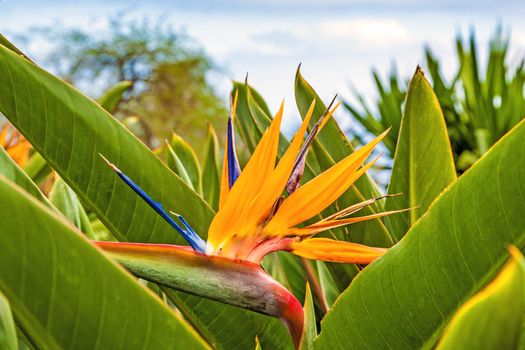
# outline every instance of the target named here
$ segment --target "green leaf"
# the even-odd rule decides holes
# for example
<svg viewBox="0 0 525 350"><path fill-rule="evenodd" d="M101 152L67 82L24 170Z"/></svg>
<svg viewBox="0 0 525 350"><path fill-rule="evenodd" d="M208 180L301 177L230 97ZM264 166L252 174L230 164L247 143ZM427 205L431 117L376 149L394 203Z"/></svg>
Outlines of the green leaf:
<svg viewBox="0 0 525 350"><path fill-rule="evenodd" d="M113 162L165 208L181 214L199 234L205 236L214 213L201 197L192 190L121 124L99 106L72 87L0 45L0 110L46 159L86 205L93 210L115 237L122 241L181 244L185 241L109 169L99 157L99 152ZM286 331L279 321L272 318L186 294L173 292L168 294L184 315L214 347L221 349L245 348L247 343L253 344L253 340L257 334L263 345L268 348L291 343Z"/></svg>
<svg viewBox="0 0 525 350"><path fill-rule="evenodd" d="M270 349L293 349L293 344L287 330L278 319L230 306L224 304L168 289L162 289L167 295L177 301L177 307L193 326L210 344L213 348L229 350L237 349L241 350L253 348L253 340L257 334L263 348Z"/></svg>
<svg viewBox="0 0 525 350"><path fill-rule="evenodd" d="M14 45L7 39L4 35L0 34L0 45L1 45L12 51L16 54L26 59L31 62L32 62L29 58Z"/></svg>
<svg viewBox="0 0 525 350"><path fill-rule="evenodd" d="M35 348L27 337L22 331L19 327L16 327L18 340L18 350L35 350Z"/></svg>
<svg viewBox="0 0 525 350"><path fill-rule="evenodd" d="M336 302L322 323L322 331L316 342L317 349L350 348L430 348L435 344L444 326L460 306L484 285L503 264L508 255L506 248L509 243L523 249L525 242L525 191L523 185L525 181L525 123L521 122L492 148L488 153L435 200L425 215L414 225L403 239L383 256L366 268Z"/></svg>
<svg viewBox="0 0 525 350"><path fill-rule="evenodd" d="M255 350L262 350L262 348L260 344L260 342L257 336L255 339Z"/></svg>
<svg viewBox="0 0 525 350"><path fill-rule="evenodd" d="M169 152L169 155L167 164L175 173L181 175L186 173L190 181L191 186L197 193L201 193L201 171L197 157L192 147L181 137L179 135L173 134L172 140L169 144L173 152Z"/></svg>
<svg viewBox="0 0 525 350"><path fill-rule="evenodd" d="M335 282L334 277L331 273L325 262L320 261L316 261L317 273L320 286L321 290L323 294L323 299L325 300L328 310L333 304L340 293L340 291L337 287L337 283Z"/></svg>
<svg viewBox="0 0 525 350"><path fill-rule="evenodd" d="M493 281L481 291L466 302L457 312L447 327L437 349L441 350L454 349L519 349L523 336L521 331L525 313L525 261L518 249L511 247L512 256L510 260Z"/></svg>
<svg viewBox="0 0 525 350"><path fill-rule="evenodd" d="M26 163L23 168L24 172L31 178L31 180L37 184L41 183L47 179L49 174L52 172L52 168L48 164L44 158L37 152L34 152L30 157Z"/></svg>
<svg viewBox="0 0 525 350"><path fill-rule="evenodd" d="M210 123L208 130L206 151L202 174L202 181L203 197L206 201L214 210L218 210L218 206L220 191L220 181L219 158L219 146L217 136L213 128Z"/></svg>
<svg viewBox="0 0 525 350"><path fill-rule="evenodd" d="M16 329L13 317L9 303L6 297L0 292L0 348L6 350L14 350L18 349L18 342L16 333Z"/></svg>
<svg viewBox="0 0 525 350"><path fill-rule="evenodd" d="M302 350L309 350L313 349L313 344L314 340L317 335L315 311L314 305L310 288L307 283L306 289L306 293L304 305L304 324L303 333L299 349Z"/></svg>
<svg viewBox="0 0 525 350"><path fill-rule="evenodd" d="M409 211L389 217L391 231L396 240L400 240L409 229L428 209L433 200L450 184L456 180L456 175L452 153L442 112L437 98L432 88L424 76L422 70L418 67L409 86L395 155L394 162L388 193L401 195L388 198L386 203L385 210L391 210L407 208L414 208Z"/></svg>
<svg viewBox="0 0 525 350"><path fill-rule="evenodd" d="M299 301L304 301L305 293L305 287L307 278L301 258L287 252L274 252L274 253L267 255L263 261L262 266L271 276L294 294Z"/></svg>
<svg viewBox="0 0 525 350"><path fill-rule="evenodd" d="M232 94L239 93L235 123L242 128L250 130L250 134L246 136L241 132L242 137L249 149L249 153L253 153L255 147L260 140L264 131L271 125L272 118L264 101L257 91L252 87L246 83L234 82ZM312 168L319 169L310 152L307 157L307 162L303 178L305 181L312 178L314 175ZM289 145L289 142L281 132L279 141L278 154L280 158ZM250 148L249 144L253 142L254 146ZM246 138L250 140L249 142Z"/></svg>
<svg viewBox="0 0 525 350"><path fill-rule="evenodd" d="M90 222L85 211L76 194L60 177L57 177L49 194L49 200L67 219L67 220L81 231L86 234L87 237L91 239L96 239L96 237Z"/></svg>
<svg viewBox="0 0 525 350"><path fill-rule="evenodd" d="M132 87L133 83L130 81L122 81L115 84L110 87L98 98L98 102L100 106L110 113L113 113L119 103L122 99L125 92Z"/></svg>
<svg viewBox="0 0 525 350"><path fill-rule="evenodd" d="M128 274L107 259L60 217L4 177L0 175L0 220L2 224L0 243L2 250L0 257L0 289L9 299L18 323L37 348L54 349L63 348L86 349L101 347L108 348L206 348L206 345L186 323L143 288Z"/></svg>
<svg viewBox="0 0 525 350"><path fill-rule="evenodd" d="M46 205L51 206L48 200L42 193L39 188L35 185L29 177L10 157L4 149L0 146L0 174L4 176L21 187L27 192Z"/></svg>
<svg viewBox="0 0 525 350"><path fill-rule="evenodd" d="M242 83L235 81L233 82L232 97L237 94L238 98L235 121L236 129L241 136L249 152L253 153L258 142L262 135L262 133L257 124L254 117L252 115L248 101L249 91L255 95L260 96L253 88L246 83ZM267 114L269 120L271 115ZM259 98L261 102L263 98ZM271 120L267 123L271 122Z"/></svg>
<svg viewBox="0 0 525 350"><path fill-rule="evenodd" d="M324 127L317 137L320 144L324 146L335 161L340 161L348 155L353 152L353 148L350 143L337 124L335 119L331 118ZM313 115L310 123L312 127L327 108L326 107L322 100L317 94L310 84L303 78L300 71L300 67L298 67L295 79L295 97L298 108L303 118L311 103L315 99L316 103Z"/></svg>
<svg viewBox="0 0 525 350"><path fill-rule="evenodd" d="M271 116L272 114L267 104L263 98L258 91L249 85L248 86L248 81L246 78L246 82L243 84L250 90L248 90L251 97L264 114L268 116ZM234 82L235 86L236 82Z"/></svg>
<svg viewBox="0 0 525 350"><path fill-rule="evenodd" d="M0 70L5 73L0 75L0 110L17 128L71 187L85 203L89 205L120 240L141 241L152 241L162 243L180 243L184 241L158 215L132 191L116 177L100 158L100 153L115 163L153 197L163 203L165 207L184 215L196 230L204 235L214 213L203 200L167 168L160 161L152 152L110 115L88 98L55 77L0 46ZM179 199L184 198L183 204Z"/></svg>
<svg viewBox="0 0 525 350"><path fill-rule="evenodd" d="M192 180L185 166L182 161L169 143L167 143L168 159L168 164L173 171L193 190L195 190Z"/></svg>

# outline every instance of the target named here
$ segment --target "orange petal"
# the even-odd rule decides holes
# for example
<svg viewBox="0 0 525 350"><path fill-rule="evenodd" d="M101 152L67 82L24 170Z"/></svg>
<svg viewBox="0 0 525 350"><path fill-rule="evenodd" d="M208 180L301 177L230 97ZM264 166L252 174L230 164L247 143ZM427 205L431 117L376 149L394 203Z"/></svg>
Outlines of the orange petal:
<svg viewBox="0 0 525 350"><path fill-rule="evenodd" d="M9 124L7 123L5 123L0 130L0 145L5 148L6 146L7 148L7 133L9 128Z"/></svg>
<svg viewBox="0 0 525 350"><path fill-rule="evenodd" d="M241 224L240 218L244 216L248 206L249 201L254 199L262 189L263 183L274 169L280 133L280 126L283 114L284 105L282 103L280 108L273 120L270 126L263 135L253 154L230 191L222 206L214 218L210 226L208 233L209 250L213 250L217 249L228 239L237 232Z"/></svg>
<svg viewBox="0 0 525 350"><path fill-rule="evenodd" d="M324 238L311 238L298 242L293 242L291 245L291 252L300 256L311 259L343 263L368 264L385 253L388 250L384 248L370 247L363 245L344 241L340 241Z"/></svg>
<svg viewBox="0 0 525 350"><path fill-rule="evenodd" d="M330 112L330 113L326 115L326 116L322 122L319 127L319 131L323 130L322 129L326 124L335 111L340 106L343 101L339 101L335 106Z"/></svg>
<svg viewBox="0 0 525 350"><path fill-rule="evenodd" d="M294 165L306 131L315 106L315 99L311 105L302 123L289 146L277 166L263 184L262 189L256 198L251 203L244 219L243 227L240 232L244 233L257 226L261 219L272 207L283 191Z"/></svg>
<svg viewBox="0 0 525 350"><path fill-rule="evenodd" d="M6 146L6 151L9 155L18 165L22 167L26 164L29 157L29 152L31 145L24 137L19 134L16 142L8 142L12 144Z"/></svg>
<svg viewBox="0 0 525 350"><path fill-rule="evenodd" d="M315 216L330 205L340 196L371 166L373 162L361 169L358 169L368 157L374 148L386 134L386 131L368 144L362 147L350 155L301 187L284 200L276 214L265 228L266 233L278 235L285 234L288 229Z"/></svg>

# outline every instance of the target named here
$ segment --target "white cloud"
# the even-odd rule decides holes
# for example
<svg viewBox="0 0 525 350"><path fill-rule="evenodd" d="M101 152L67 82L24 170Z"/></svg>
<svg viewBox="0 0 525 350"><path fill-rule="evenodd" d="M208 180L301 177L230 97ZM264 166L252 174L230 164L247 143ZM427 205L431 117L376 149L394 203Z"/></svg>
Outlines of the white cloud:
<svg viewBox="0 0 525 350"><path fill-rule="evenodd" d="M356 42L370 46L389 45L394 45L410 43L413 39L408 29L399 21L393 19L373 18L356 18L352 19L333 20L323 23L318 29L321 35L327 38L338 39L349 39Z"/></svg>
<svg viewBox="0 0 525 350"><path fill-rule="evenodd" d="M244 6L240 11L235 4L225 8L216 4L203 10L180 8L173 4L154 2L133 7L137 18L147 16L153 19L161 17L175 28L184 27L189 35L197 40L212 57L226 72L216 83L225 99L230 88L230 78L242 80L249 71L250 82L260 91L275 112L282 98L286 97L286 113L290 118L298 115L294 105L293 84L295 68L303 61L303 74L327 101L337 92L348 98L351 94L348 88L349 81L366 97L375 97L375 90L370 75L370 67L375 67L382 73L388 71L392 61L396 60L401 77L410 76L416 65L424 63L422 56L422 44L428 42L442 63L441 68L449 78L457 66L453 41L456 29L461 25L462 32L466 34L470 25L476 25L480 47L485 57L487 39L496 24L497 12L482 11L474 13L467 11L456 11L453 5L442 11L436 6L424 9L406 11L399 6L392 6L385 10L380 6L340 10L347 0L282 0L282 6L252 6L253 11ZM78 0L79 4L65 6L53 4L37 10L19 5L19 2L0 2L0 31L20 32L35 24L50 24L57 17L67 26L77 25L95 32L103 27L106 14L111 14L123 7L114 5L113 1L87 6L83 0ZM521 49L519 57L523 57L525 42L525 26L517 10L499 18L508 26L512 26L512 45ZM410 3L416 0L373 0L374 3ZM306 6L319 4L319 11L305 11ZM268 3L262 0L246 0L248 4ZM296 119L286 119L286 126L295 125ZM279 0L269 0L273 5ZM42 45L34 51L45 49ZM345 113L341 113L342 118L348 117ZM362 1L348 0L353 3Z"/></svg>
<svg viewBox="0 0 525 350"><path fill-rule="evenodd" d="M307 58L312 54L321 55L328 53L338 54L351 52L353 54L364 52L384 51L391 47L401 46L413 43L417 40L402 22L388 18L375 18L359 17L330 19L332 18L322 18L282 21L275 21L264 27L250 28L248 45L239 45L237 49L243 52L248 48L251 53L264 55L273 54L277 57L288 55L298 55Z"/></svg>

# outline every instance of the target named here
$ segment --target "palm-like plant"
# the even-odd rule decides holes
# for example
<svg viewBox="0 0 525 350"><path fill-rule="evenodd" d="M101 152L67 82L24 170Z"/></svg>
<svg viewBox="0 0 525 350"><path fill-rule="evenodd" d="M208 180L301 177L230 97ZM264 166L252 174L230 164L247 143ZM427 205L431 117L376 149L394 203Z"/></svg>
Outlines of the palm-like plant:
<svg viewBox="0 0 525 350"><path fill-rule="evenodd" d="M328 109L298 71L295 84L296 102L304 123L291 143L279 134L279 114L273 119L261 96L247 84L235 83L233 96L238 95L235 123L251 158L239 176L231 147L227 147L221 185L217 141L210 129L207 156L202 166L183 141L175 137L165 152L153 153L98 104L25 59L2 38L0 62L0 110L63 179L56 182L50 202L26 174L0 149L0 250L0 324L0 345L11 349L18 342L34 348L192 348L251 349L258 339L261 348L400 348L472 346L502 342L513 347L521 338L521 319L524 309L523 258L513 249L513 259L486 289L471 299L497 273L509 256L507 244L523 247L525 231L523 181L525 124L519 123L464 175L457 179L444 119L436 96L419 69L411 80L401 121L388 195L382 199L377 186L367 174L355 179L367 169L360 166L373 148L366 146L355 151L334 120L326 117ZM274 239L286 249L309 258L336 258L347 263L313 261L280 252L255 257L253 251L262 243ZM91 242L87 237L95 215L119 242ZM240 186L242 176L258 177L259 187ZM100 154L116 164L122 181L105 166ZM305 133L312 135L309 151L302 155L300 144ZM175 222L182 234L175 232L168 211L181 215ZM383 220L383 212L413 208ZM341 217L362 206L359 216L371 219L363 221L356 216ZM303 239L300 232L318 233L323 237ZM180 247L187 237L195 249ZM356 260L356 248L369 255ZM503 308L510 296L515 302L512 308ZM276 216L298 216L272 223ZM293 337L275 317L283 319ZM280 185L261 186L271 179ZM290 194L279 199L285 186ZM140 278L125 272L116 261ZM357 223L339 227L340 221ZM363 270L363 264L376 260ZM165 164L159 157L170 157ZM306 219L305 226L294 226Z"/></svg>
<svg viewBox="0 0 525 350"><path fill-rule="evenodd" d="M458 69L450 83L442 75L439 59L433 54L430 48L425 48L426 65L430 74L434 90L442 107L458 173L465 171L499 139L525 117L525 79L524 60L512 62L508 55L509 39L503 35L502 28L499 26L489 44L489 50L486 67L480 67L480 59L474 32L466 41L459 35L456 40ZM390 152L394 155L407 86L394 70L389 76L387 82L383 82L377 72L373 70L373 77L378 94L377 106L371 106L356 92L357 104L345 103L346 108L355 119L365 127L368 132L378 135L391 126L393 131L384 142ZM351 132L358 140L362 136Z"/></svg>

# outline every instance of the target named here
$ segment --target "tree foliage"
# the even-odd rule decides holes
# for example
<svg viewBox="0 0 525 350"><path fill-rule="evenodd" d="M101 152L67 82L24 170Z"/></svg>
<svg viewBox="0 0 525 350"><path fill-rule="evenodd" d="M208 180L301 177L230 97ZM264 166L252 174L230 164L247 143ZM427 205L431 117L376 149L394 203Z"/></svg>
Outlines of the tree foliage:
<svg viewBox="0 0 525 350"><path fill-rule="evenodd" d="M223 130L223 121L226 115L224 104L210 84L209 78L216 70L212 61L188 36L158 23L152 23L145 19L137 22L122 16L115 16L109 20L109 29L103 32L90 32L80 28L66 29L58 29L54 26L35 29L31 32L39 34L36 38L42 37L53 45L43 59L43 63L65 80L82 88L101 91L121 81L127 81L132 83L123 99L115 108L114 113L120 120L130 116L137 116L142 124L137 133L147 144L154 145L171 135L171 130L184 135L194 146L206 136L206 124L211 124L219 131Z"/></svg>

